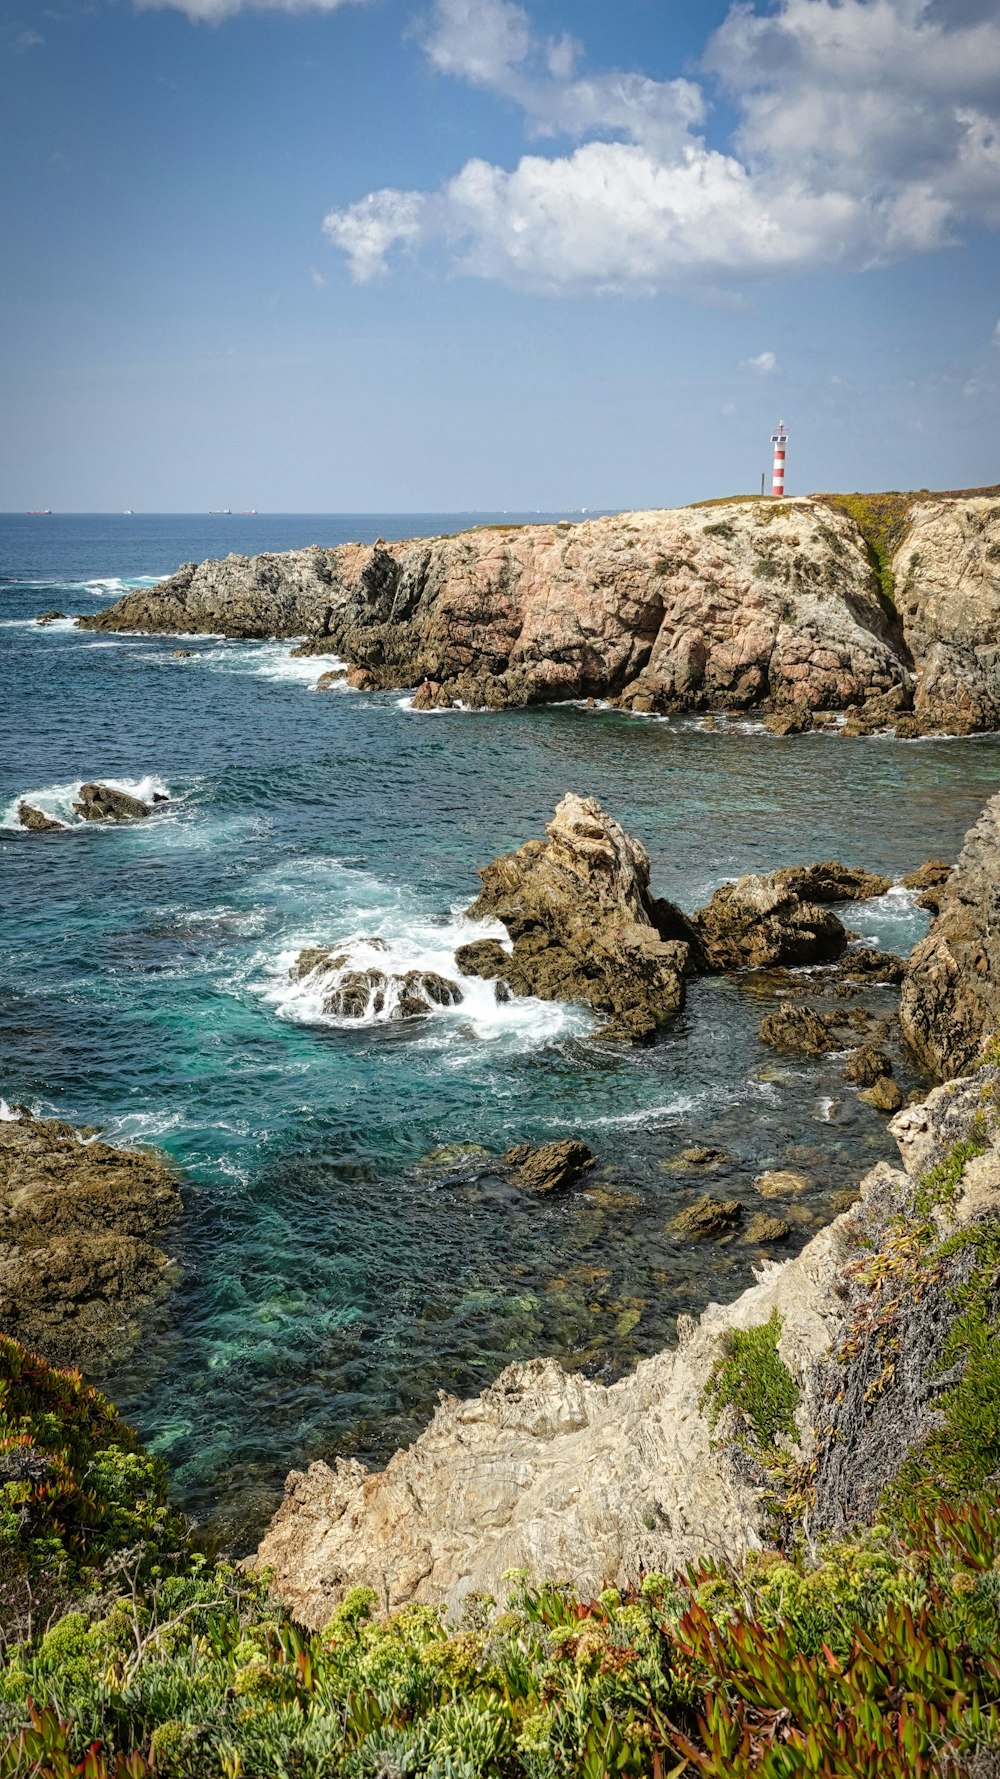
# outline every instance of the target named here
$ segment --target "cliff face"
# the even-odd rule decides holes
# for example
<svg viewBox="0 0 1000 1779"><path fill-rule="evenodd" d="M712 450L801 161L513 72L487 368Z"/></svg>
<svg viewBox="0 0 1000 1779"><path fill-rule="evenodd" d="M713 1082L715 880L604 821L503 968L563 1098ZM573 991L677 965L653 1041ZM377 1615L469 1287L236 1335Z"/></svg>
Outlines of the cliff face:
<svg viewBox="0 0 1000 1779"><path fill-rule="evenodd" d="M924 727L992 729L1000 727L1000 501L986 498L922 502L912 510L908 531L893 561L897 600L909 647L923 667L914 708Z"/></svg>
<svg viewBox="0 0 1000 1779"><path fill-rule="evenodd" d="M833 709L898 689L909 703L911 683L904 646L882 607L862 536L850 519L816 500L775 502L736 501L706 508L629 514L582 523L473 530L451 538L303 551L186 566L156 588L136 592L82 622L86 628L168 632L215 631L230 636L305 636L307 649L344 655L360 670L359 682L374 687L423 686L422 702L504 705L582 696L613 696L636 709L745 708L763 703Z"/></svg>
<svg viewBox="0 0 1000 1779"><path fill-rule="evenodd" d="M948 1493L942 1477L997 1463L1000 1449L963 1455L961 1405L950 1422L945 1384L960 1391L965 1366L956 1320L1000 1234L1000 1165L996 1068L986 1065L976 1077L940 1088L892 1123L904 1166L879 1165L862 1181L860 1201L783 1265L765 1264L755 1285L726 1308L712 1304L698 1322L679 1317L679 1346L641 1363L632 1375L608 1388L542 1360L509 1366L483 1395L465 1403L444 1396L427 1432L375 1475L355 1461L317 1463L288 1477L285 1498L259 1548L258 1562L274 1569L276 1590L303 1623L319 1627L351 1585L372 1586L386 1608L414 1599L459 1605L468 1590L499 1591L505 1570L524 1567L539 1579L572 1577L583 1596L706 1556L735 1560L775 1538L776 1478L792 1475L811 1528L869 1522L906 1466L925 1467L935 1489ZM764 1445L751 1405L763 1397L782 1406ZM987 1339L994 1341L993 1264L985 1274ZM768 1390L754 1389L765 1366Z"/></svg>
<svg viewBox="0 0 1000 1779"><path fill-rule="evenodd" d="M939 909L927 937L916 946L909 960L901 991L900 1020L904 1038L932 1073L940 1078L964 1072L977 1057L985 1039L1000 1025L1000 794L989 801L976 824L968 833L956 866L938 892Z"/></svg>

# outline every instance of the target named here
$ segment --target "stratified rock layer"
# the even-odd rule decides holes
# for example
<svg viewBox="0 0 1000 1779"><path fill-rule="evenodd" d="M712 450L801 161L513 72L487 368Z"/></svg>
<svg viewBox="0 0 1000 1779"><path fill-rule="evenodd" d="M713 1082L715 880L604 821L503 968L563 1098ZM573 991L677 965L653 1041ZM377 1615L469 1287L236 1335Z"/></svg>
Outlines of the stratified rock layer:
<svg viewBox="0 0 1000 1779"><path fill-rule="evenodd" d="M169 1275L167 1255L150 1240L181 1210L175 1176L158 1156L148 1151L118 1149L95 1139L95 1134L54 1119L36 1119L26 1114L0 1122L0 1331L15 1337L54 1363L96 1371L126 1348L135 1333L135 1315L144 1303L164 1289Z"/></svg>
<svg viewBox="0 0 1000 1779"><path fill-rule="evenodd" d="M905 1039L928 1069L939 1078L961 1074L975 1063L985 1039L1000 1025L1000 794L988 802L975 826L969 831L956 866L935 894L940 909L927 936L916 946L908 962L901 992L900 1021Z"/></svg>
<svg viewBox="0 0 1000 1779"><path fill-rule="evenodd" d="M571 1578L583 1596L709 1555L732 1561L769 1540L766 1480L724 1418L711 1425L705 1390L734 1330L759 1329L776 1315L777 1353L798 1389L797 1455L816 1464L816 1503L811 1525L845 1527L876 1513L881 1491L940 1421L941 1357L950 1321L959 1313L951 1293L969 1253L950 1255L954 1229L989 1220L992 1242L1000 1235L1000 1152L995 1124L983 1134L982 1107L994 1103L995 1068L901 1113L892 1125L906 1169L880 1164L862 1181L862 1197L785 1264L763 1263L757 1283L726 1308L711 1304L698 1323L679 1317L677 1348L647 1360L610 1388L565 1371L551 1359L511 1365L483 1395L466 1402L444 1396L425 1434L375 1475L351 1459L290 1474L284 1501L261 1544L257 1560L273 1570L276 1590L303 1623L320 1627L351 1585L371 1585L387 1609L408 1600L443 1601L456 1610L469 1590L501 1591L505 1570L525 1567L537 1580ZM937 1207L941 1262L932 1253L920 1287L898 1301L892 1268L873 1264L911 1214L917 1180L968 1136L975 1120L984 1153L968 1164L952 1203ZM857 1333L873 1326L885 1331L890 1346ZM907 1359L885 1372L886 1350ZM878 1322L865 1312L870 1292Z"/></svg>

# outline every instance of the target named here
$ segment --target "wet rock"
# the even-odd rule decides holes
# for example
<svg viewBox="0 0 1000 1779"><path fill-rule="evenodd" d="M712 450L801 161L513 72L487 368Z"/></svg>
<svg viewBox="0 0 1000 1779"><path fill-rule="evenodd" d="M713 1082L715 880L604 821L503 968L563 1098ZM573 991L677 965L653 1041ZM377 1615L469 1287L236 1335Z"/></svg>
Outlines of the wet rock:
<svg viewBox="0 0 1000 1779"><path fill-rule="evenodd" d="M903 876L902 881L903 886L914 889L924 890L941 886L946 882L951 873L952 867L948 862L940 860L928 860L921 866Z"/></svg>
<svg viewBox="0 0 1000 1779"><path fill-rule="evenodd" d="M427 1015L433 1008L459 1005L463 998L459 985L435 972L414 970L401 974L393 974L371 967L366 969L344 970L323 1000L323 1012L335 1017L355 1019L385 1015L391 1019L403 1019Z"/></svg>
<svg viewBox="0 0 1000 1779"><path fill-rule="evenodd" d="M168 1287L172 1275L167 1256L151 1239L179 1213L181 1203L176 1178L167 1165L149 1150L119 1150L60 1120L35 1118L23 1112L17 1119L0 1121L0 1328L58 1365L80 1365L93 1375L121 1356L135 1338L137 1314Z"/></svg>
<svg viewBox="0 0 1000 1779"><path fill-rule="evenodd" d="M184 648L170 650L171 658L182 659L194 658L196 651Z"/></svg>
<svg viewBox="0 0 1000 1779"><path fill-rule="evenodd" d="M763 1042L781 1050L813 1056L818 1056L838 1047L835 1017L829 1014L820 1014L807 1007L790 1006L781 1008L766 1016L760 1025L759 1036Z"/></svg>
<svg viewBox="0 0 1000 1779"><path fill-rule="evenodd" d="M905 722L913 704L912 687L906 682L865 699L863 703L848 705L846 712L846 719L840 733L847 738L876 734L895 728L898 732L900 722Z"/></svg>
<svg viewBox="0 0 1000 1779"><path fill-rule="evenodd" d="M715 1239L731 1235L743 1223L744 1207L738 1200L719 1200L706 1195L691 1205L686 1207L669 1221L668 1228L671 1233L690 1240Z"/></svg>
<svg viewBox="0 0 1000 1779"><path fill-rule="evenodd" d="M793 894L810 904L825 904L851 900L865 900L885 894L892 886L891 878L862 869L846 866L834 860L807 865L783 867L773 873L773 881L784 886Z"/></svg>
<svg viewBox="0 0 1000 1779"><path fill-rule="evenodd" d="M662 1168L667 1171L714 1170L724 1165L729 1157L723 1149L709 1145L691 1145L661 1163Z"/></svg>
<svg viewBox="0 0 1000 1779"><path fill-rule="evenodd" d="M752 1215L743 1233L743 1240L749 1244L762 1245L776 1242L786 1239L792 1232L792 1224L785 1219L768 1213L759 1212Z"/></svg>
<svg viewBox="0 0 1000 1779"><path fill-rule="evenodd" d="M806 903L776 874L766 877L750 874L717 890L709 903L691 918L703 966L711 972L822 962L835 958L846 948L847 934L837 917L819 905Z"/></svg>
<svg viewBox="0 0 1000 1779"><path fill-rule="evenodd" d="M974 1065L986 1039L1000 1026L1000 796L992 797L975 825L969 831L955 868L938 892L941 906L928 934L911 953L901 991L900 1022L904 1038L924 1065L938 1078L964 1074Z"/></svg>
<svg viewBox="0 0 1000 1779"><path fill-rule="evenodd" d="M510 966L510 955L501 943L494 939L482 939L459 947L454 954L456 966L462 974L487 979L503 976Z"/></svg>
<svg viewBox="0 0 1000 1779"><path fill-rule="evenodd" d="M417 687L412 696L410 704L411 709L421 711L452 708L454 703L451 693L437 681L425 680Z"/></svg>
<svg viewBox="0 0 1000 1779"><path fill-rule="evenodd" d="M813 713L806 704L795 704L769 714L764 718L764 726L768 732L777 736L785 736L800 735L813 729Z"/></svg>
<svg viewBox="0 0 1000 1779"><path fill-rule="evenodd" d="M785 1199L794 1197L808 1189L810 1182L807 1176L793 1169L779 1169L767 1171L758 1176L754 1182L756 1190L764 1197L770 1199Z"/></svg>
<svg viewBox="0 0 1000 1779"><path fill-rule="evenodd" d="M906 969L905 960L891 953L862 945L851 948L837 963L836 974L841 979L886 983L896 985L902 982Z"/></svg>
<svg viewBox="0 0 1000 1779"><path fill-rule="evenodd" d="M509 1170L513 1183L523 1190L538 1194L544 1194L573 1184L594 1165L594 1158L587 1145L577 1139L565 1139L537 1145L523 1144L509 1149L502 1158L502 1165Z"/></svg>
<svg viewBox="0 0 1000 1779"><path fill-rule="evenodd" d="M545 842L534 840L482 870L483 890L470 911L472 918L493 917L503 922L514 945L503 966L505 979L514 993L581 1002L612 1016L611 1031L644 1039L679 1011L684 999L684 975L691 964L690 927L679 910L649 894L649 861L644 849L594 800L569 793L559 802Z"/></svg>
<svg viewBox="0 0 1000 1779"><path fill-rule="evenodd" d="M19 825L32 832L55 832L64 830L66 824L49 816L44 812L22 799L17 807Z"/></svg>
<svg viewBox="0 0 1000 1779"><path fill-rule="evenodd" d="M325 691L341 685L347 680L348 672L347 667L339 667L326 670L319 675L314 688L318 691Z"/></svg>
<svg viewBox="0 0 1000 1779"><path fill-rule="evenodd" d="M73 808L84 820L121 822L141 819L151 814L152 804L109 785L96 782L82 784Z"/></svg>
<svg viewBox="0 0 1000 1779"><path fill-rule="evenodd" d="M438 1146L419 1159L415 1166L420 1173L431 1175L442 1175L490 1162L490 1151L482 1145L473 1143L457 1143Z"/></svg>
<svg viewBox="0 0 1000 1779"><path fill-rule="evenodd" d="M848 1059L842 1072L844 1080L867 1089L872 1087L883 1076L890 1077L893 1071L891 1060L885 1052L872 1046L866 1045L855 1051Z"/></svg>
<svg viewBox="0 0 1000 1779"><path fill-rule="evenodd" d="M877 1110L886 1114L890 1114L900 1110L904 1103L904 1096L897 1082L887 1074L879 1077L870 1087L866 1087L857 1097Z"/></svg>
<svg viewBox="0 0 1000 1779"><path fill-rule="evenodd" d="M52 609L38 615L35 621L39 625L44 626L58 620L62 620L66 618L67 614L58 609Z"/></svg>

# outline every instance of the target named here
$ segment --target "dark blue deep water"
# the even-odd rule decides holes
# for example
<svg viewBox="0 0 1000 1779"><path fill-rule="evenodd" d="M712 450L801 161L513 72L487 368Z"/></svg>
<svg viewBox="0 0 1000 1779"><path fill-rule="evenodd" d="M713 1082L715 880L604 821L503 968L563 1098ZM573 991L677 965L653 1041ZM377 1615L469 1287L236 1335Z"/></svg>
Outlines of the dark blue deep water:
<svg viewBox="0 0 1000 1779"><path fill-rule="evenodd" d="M594 1041L584 1012L534 1002L496 1009L485 992L419 1023L337 1028L287 976L302 943L382 938L398 961L449 964L480 863L540 832L565 789L597 794L649 847L657 890L693 908L728 875L832 855L898 876L930 856L954 857L964 831L1000 779L1000 741L774 740L750 722L719 731L568 706L521 713L411 714L396 695L313 691L323 661L292 661L288 645L186 640L99 636L30 621L41 610L94 611L130 584L207 555L461 529L463 515L264 517L0 518L0 635L5 709L0 777L0 1094L71 1119L101 1124L114 1139L159 1143L184 1170L185 1218L168 1238L182 1281L109 1387L146 1438L171 1461L178 1497L237 1545L251 1541L291 1465L340 1451L379 1461L426 1422L439 1390L477 1391L510 1359L549 1352L610 1377L672 1338L675 1314L742 1289L758 1256L744 1244L685 1246L666 1229L673 1212L707 1187L759 1207L753 1180L763 1168L795 1166L812 1184L791 1212L798 1242L829 1213L833 1195L891 1147L883 1120L842 1083L837 1061L791 1062L760 1045L756 1029L770 1002L730 981L694 984L685 1013L651 1050L630 1052ZM439 1147L472 1142L495 1152L519 1139L581 1134L599 1159L589 1186L551 1203L521 1197L495 1177L426 1160ZM30 837L12 819L20 794L64 815L81 779L160 783L172 800L144 825ZM925 928L908 892L896 891L847 915L865 937L905 950ZM668 1164L693 1142L716 1143L727 1157L707 1182Z"/></svg>

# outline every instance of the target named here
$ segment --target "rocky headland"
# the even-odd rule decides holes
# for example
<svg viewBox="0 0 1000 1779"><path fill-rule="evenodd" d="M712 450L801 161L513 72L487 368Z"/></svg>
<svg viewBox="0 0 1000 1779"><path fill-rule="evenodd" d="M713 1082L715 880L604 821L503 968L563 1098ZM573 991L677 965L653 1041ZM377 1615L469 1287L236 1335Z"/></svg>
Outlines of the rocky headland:
<svg viewBox="0 0 1000 1779"><path fill-rule="evenodd" d="M895 726L903 734L970 731L1000 726L1000 493L985 491L969 496L815 497L773 502L744 498L675 510L631 513L579 523L482 527L452 537L324 548L186 564L166 580L79 621L85 628L176 634L211 631L233 638L298 638L305 653L334 654L349 662L348 681L361 689L413 688L416 709L461 704L494 708L592 696L640 712L761 710L785 733L799 733L827 713L846 712L848 734Z"/></svg>
<svg viewBox="0 0 1000 1779"><path fill-rule="evenodd" d="M163 1160L151 1151L118 1148L101 1141L96 1131L19 1110L0 1121L0 1332L18 1339L54 1364L80 1366L95 1376L121 1355L135 1338L139 1314L168 1288L173 1270L167 1256L154 1240L181 1211L177 1178Z"/></svg>
<svg viewBox="0 0 1000 1779"><path fill-rule="evenodd" d="M986 1039L1000 1024L1000 794L990 799L974 827L969 832L955 868L942 878L940 866L931 895L935 916L928 934L911 953L902 988L900 1016L905 1039L927 1068L938 1078L961 1073L972 1065Z"/></svg>

